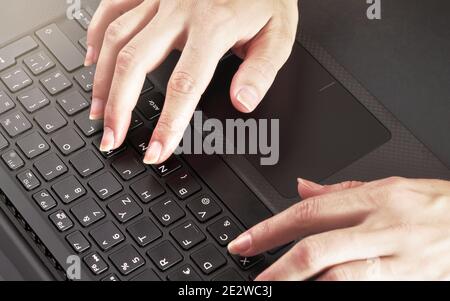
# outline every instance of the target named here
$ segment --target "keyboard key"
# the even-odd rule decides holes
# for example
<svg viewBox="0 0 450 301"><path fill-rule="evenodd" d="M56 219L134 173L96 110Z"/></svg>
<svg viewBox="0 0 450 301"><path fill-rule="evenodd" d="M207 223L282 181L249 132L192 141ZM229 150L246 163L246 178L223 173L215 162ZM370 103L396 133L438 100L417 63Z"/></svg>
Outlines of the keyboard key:
<svg viewBox="0 0 450 301"><path fill-rule="evenodd" d="M226 246L233 240L239 236L241 232L237 225L228 217L224 217L219 220L211 225L207 229L210 233L221 246Z"/></svg>
<svg viewBox="0 0 450 301"><path fill-rule="evenodd" d="M150 175L132 184L130 187L132 190L139 198L143 203L148 203L154 200L165 193L164 189L161 185L153 176Z"/></svg>
<svg viewBox="0 0 450 301"><path fill-rule="evenodd" d="M186 265L176 270L167 276L168 281L190 282L198 281L202 281L201 277L198 274L190 265Z"/></svg>
<svg viewBox="0 0 450 301"><path fill-rule="evenodd" d="M154 84L147 78L146 78L142 89L142 93L146 92L155 88Z"/></svg>
<svg viewBox="0 0 450 301"><path fill-rule="evenodd" d="M36 32L37 36L64 67L69 73L80 67L84 64L84 56L80 52L64 34L57 26L56 24L51 24L40 30Z"/></svg>
<svg viewBox="0 0 450 301"><path fill-rule="evenodd" d="M146 217L133 224L127 228L128 232L135 241L142 247L144 247L161 237L163 233L159 229L150 219L151 218Z"/></svg>
<svg viewBox="0 0 450 301"><path fill-rule="evenodd" d="M20 156L16 151L12 150L11 150L6 153L2 155L2 159L6 165L7 165L10 170L16 170L24 166L24 162Z"/></svg>
<svg viewBox="0 0 450 301"><path fill-rule="evenodd" d="M209 196L200 196L188 202L187 205L188 208L196 218L199 221L203 223L208 221L222 212L221 208L214 199Z"/></svg>
<svg viewBox="0 0 450 301"><path fill-rule="evenodd" d="M120 231L112 222L108 221L90 232L90 234L94 240L99 246L104 251L108 250L120 243L125 239L123 235Z"/></svg>
<svg viewBox="0 0 450 301"><path fill-rule="evenodd" d="M91 188L101 200L105 200L117 194L123 190L123 188L119 181L110 173L108 172L104 174L95 178L88 183Z"/></svg>
<svg viewBox="0 0 450 301"><path fill-rule="evenodd" d="M165 162L159 165L154 165L152 166L156 172L159 176L164 177L168 175L181 168L183 166L182 165L178 158L172 156Z"/></svg>
<svg viewBox="0 0 450 301"><path fill-rule="evenodd" d="M21 173L17 175L18 180L20 181L25 189L29 191L33 190L39 187L40 186L40 182L33 172L31 170L27 170L27 171Z"/></svg>
<svg viewBox="0 0 450 301"><path fill-rule="evenodd" d="M170 232L172 236L184 250L188 250L194 247L206 239L206 237L200 230L192 221L187 221L180 225Z"/></svg>
<svg viewBox="0 0 450 301"><path fill-rule="evenodd" d="M51 95L55 95L71 87L73 85L72 84L68 78L61 72L57 71L53 73L49 75L48 75L40 80L41 83Z"/></svg>
<svg viewBox="0 0 450 301"><path fill-rule="evenodd" d="M57 204L55 200L46 189L41 191L33 195L33 198L40 208L44 211L48 211L55 207L56 207Z"/></svg>
<svg viewBox="0 0 450 301"><path fill-rule="evenodd" d="M238 265L242 270L248 270L255 266L257 264L263 261L264 260L264 256L263 255L259 255L252 257L244 257L232 255L232 258Z"/></svg>
<svg viewBox="0 0 450 301"><path fill-rule="evenodd" d="M142 162L134 155L130 152L123 155L119 158L112 162L112 166L122 179L126 181L130 180L136 177L146 171L146 168Z"/></svg>
<svg viewBox="0 0 450 301"><path fill-rule="evenodd" d="M94 275L99 275L103 273L108 270L109 267L105 260L97 253L93 253L83 258L85 263Z"/></svg>
<svg viewBox="0 0 450 301"><path fill-rule="evenodd" d="M201 269L204 274L208 275L219 269L220 267L224 266L227 262L226 258L211 244L207 245L191 255L191 257L195 264Z"/></svg>
<svg viewBox="0 0 450 301"><path fill-rule="evenodd" d="M168 226L179 220L185 216L185 212L181 208L175 201L169 199L159 202L150 208L151 211L163 226Z"/></svg>
<svg viewBox="0 0 450 301"><path fill-rule="evenodd" d="M123 275L128 275L135 271L141 267L145 264L145 259L141 257L141 255L137 252L135 248L130 245L126 245L126 246L109 256L109 257L112 262L120 272Z"/></svg>
<svg viewBox="0 0 450 301"><path fill-rule="evenodd" d="M139 127L144 124L143 120L134 112L132 114L132 118L130 124L130 126L129 130L131 131Z"/></svg>
<svg viewBox="0 0 450 301"><path fill-rule="evenodd" d="M99 221L105 217L105 213L96 202L92 199L88 199L84 201L73 207L72 207L71 211L83 227L87 227Z"/></svg>
<svg viewBox="0 0 450 301"><path fill-rule="evenodd" d="M34 165L38 171L41 176L48 182L53 180L63 175L68 171L67 167L57 155L54 153L38 161Z"/></svg>
<svg viewBox="0 0 450 301"><path fill-rule="evenodd" d="M17 58L33 50L38 47L38 45L31 36L27 36L23 38L4 47L0 49L0 72L16 64L16 58Z"/></svg>
<svg viewBox="0 0 450 301"><path fill-rule="evenodd" d="M84 51L87 51L88 46L87 45L87 36L86 36L82 38L77 42L83 47Z"/></svg>
<svg viewBox="0 0 450 301"><path fill-rule="evenodd" d="M113 201L108 204L108 208L120 223L125 223L129 221L142 213L143 211L142 209L132 197L128 195L126 195Z"/></svg>
<svg viewBox="0 0 450 301"><path fill-rule="evenodd" d="M0 132L0 150L2 150L10 145L9 144L8 142Z"/></svg>
<svg viewBox="0 0 450 301"><path fill-rule="evenodd" d="M129 138L128 138L131 144L136 150L139 154L144 155L147 149L148 149L148 145L152 134L152 130L147 127L140 127L130 133Z"/></svg>
<svg viewBox="0 0 450 301"><path fill-rule="evenodd" d="M47 143L42 137L39 133L35 132L35 133L29 135L23 138L17 142L17 145L21 151L25 154L28 159L32 159L46 152L50 149L50 147Z"/></svg>
<svg viewBox="0 0 450 301"><path fill-rule="evenodd" d="M108 152L103 152L100 150L100 146L102 138L103 137L99 137L93 141L93 144L95 147L105 159L111 158L121 153L126 150L126 144L123 144L118 148L114 150L112 150Z"/></svg>
<svg viewBox="0 0 450 301"><path fill-rule="evenodd" d="M167 184L170 188L180 199L184 200L188 198L197 192L201 190L201 186L198 183L192 176L192 175L185 171L178 172L169 179L168 178Z"/></svg>
<svg viewBox="0 0 450 301"><path fill-rule="evenodd" d="M32 113L50 104L50 101L39 88L34 88L30 90L25 92L18 96L18 100L25 108L29 113Z"/></svg>
<svg viewBox="0 0 450 301"><path fill-rule="evenodd" d="M95 153L90 150L82 152L77 155L70 160L71 164L81 176L85 178L90 176L102 169L103 169L104 165L100 160Z"/></svg>
<svg viewBox="0 0 450 301"><path fill-rule="evenodd" d="M32 128L32 126L28 119L20 112L16 112L9 115L1 119L0 118L0 122L5 131L7 132L10 137L15 137L27 131Z"/></svg>
<svg viewBox="0 0 450 301"><path fill-rule="evenodd" d="M49 217L52 222L57 228L60 232L64 232L68 230L74 226L73 222L63 210L60 210L49 216Z"/></svg>
<svg viewBox="0 0 450 301"><path fill-rule="evenodd" d="M66 113L67 115L72 116L84 110L90 106L90 104L79 92L74 90L57 99L58 104L59 104Z"/></svg>
<svg viewBox="0 0 450 301"><path fill-rule="evenodd" d="M45 133L49 134L54 132L62 128L67 125L67 121L66 120L57 109L53 108L51 108L40 112L36 114L34 118L35 120Z"/></svg>
<svg viewBox="0 0 450 301"><path fill-rule="evenodd" d="M229 268L222 272L217 276L213 279L213 281L222 282L230 282L228 281L242 282L246 280L235 270L231 268Z"/></svg>
<svg viewBox="0 0 450 301"><path fill-rule="evenodd" d="M182 267L177 269L173 272L168 275L167 278L170 281L193 282L191 281L202 281L202 280L196 271L189 265L185 265Z"/></svg>
<svg viewBox="0 0 450 301"><path fill-rule="evenodd" d="M31 85L33 82L31 78L28 75L21 67L17 67L5 73L1 76L1 79L11 92L15 93Z"/></svg>
<svg viewBox="0 0 450 301"><path fill-rule="evenodd" d="M95 74L95 65L91 65L93 66L85 67L75 73L74 78L75 80L85 92L91 92L93 87L93 83Z"/></svg>
<svg viewBox="0 0 450 301"><path fill-rule="evenodd" d="M15 104L6 92L2 91L0 91L0 114L2 114L14 108L15 106Z"/></svg>
<svg viewBox="0 0 450 301"><path fill-rule="evenodd" d="M164 242L153 248L146 253L153 262L161 271L165 271L172 267L183 260L183 257L173 245L173 244L168 241L164 241Z"/></svg>
<svg viewBox="0 0 450 301"><path fill-rule="evenodd" d="M52 137L52 141L61 152L64 155L69 155L73 153L82 148L85 144L84 140L78 135L76 131L72 129L69 129L62 132L53 138Z"/></svg>
<svg viewBox="0 0 450 301"><path fill-rule="evenodd" d="M77 126L83 133L86 137L90 137L95 135L99 133L103 130L103 122L104 121L100 120L93 121L89 119L89 114L83 114L83 115L74 121Z"/></svg>
<svg viewBox="0 0 450 301"><path fill-rule="evenodd" d="M90 24L92 19L90 15L83 9L82 9L74 13L74 18L78 23L84 30L87 30Z"/></svg>
<svg viewBox="0 0 450 301"><path fill-rule="evenodd" d="M121 280L116 276L118 275L112 274L109 275L101 279L102 282L116 282Z"/></svg>
<svg viewBox="0 0 450 301"><path fill-rule="evenodd" d="M25 59L24 58L24 63L35 76L39 75L49 70L55 66L55 64L43 51L39 51L41 52L36 53Z"/></svg>
<svg viewBox="0 0 450 301"><path fill-rule="evenodd" d="M145 270L137 276L131 279L131 281L149 282L150 281L161 281L161 280L157 274L151 269L147 269Z"/></svg>
<svg viewBox="0 0 450 301"><path fill-rule="evenodd" d="M69 177L53 185L52 188L53 190L62 201L67 204L72 202L78 199L86 194L86 190L80 182L73 176L69 176Z"/></svg>
<svg viewBox="0 0 450 301"><path fill-rule="evenodd" d="M164 96L158 92L150 91L141 95L139 99L137 104L137 108L143 115L146 119L150 121L158 117L161 113L164 103Z"/></svg>
<svg viewBox="0 0 450 301"><path fill-rule="evenodd" d="M91 246L89 242L85 237L80 231L77 231L73 233L66 236L66 240L67 240L73 249L73 250L79 254L84 252L90 248Z"/></svg>

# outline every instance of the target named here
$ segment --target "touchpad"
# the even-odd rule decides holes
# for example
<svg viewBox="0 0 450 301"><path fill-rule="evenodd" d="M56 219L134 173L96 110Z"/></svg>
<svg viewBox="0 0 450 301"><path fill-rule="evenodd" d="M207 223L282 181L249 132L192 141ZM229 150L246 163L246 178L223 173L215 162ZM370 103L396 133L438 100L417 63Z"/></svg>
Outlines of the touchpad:
<svg viewBox="0 0 450 301"><path fill-rule="evenodd" d="M295 44L291 58L279 74L274 84L256 111L250 114L239 113L231 104L229 96L230 83L241 62L237 57L228 58L220 65L212 82L202 101L201 107L208 118L217 118L221 120L241 118L267 119L279 119L279 162L274 165L261 165L261 155L246 155L248 159L283 196L290 198L297 196L296 178L301 177L320 182L367 154L390 139L390 132L351 94L299 44Z"/></svg>

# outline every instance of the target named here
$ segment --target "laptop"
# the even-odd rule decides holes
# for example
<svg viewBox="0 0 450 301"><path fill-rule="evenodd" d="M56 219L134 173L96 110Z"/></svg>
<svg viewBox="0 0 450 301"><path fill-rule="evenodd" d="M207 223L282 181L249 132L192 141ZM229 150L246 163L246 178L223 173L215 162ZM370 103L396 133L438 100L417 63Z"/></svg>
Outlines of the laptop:
<svg viewBox="0 0 450 301"><path fill-rule="evenodd" d="M2 242L1 250L16 250L15 256L6 256L13 264L29 260L30 272L24 272L23 278L66 280L128 281L250 281L286 252L291 245L283 246L251 258L232 256L227 253L226 245L245 230L299 201L296 186L297 176L323 183L331 183L347 179L370 180L395 175L450 179L449 168L439 160L351 76L309 37L300 34L289 60L259 108L250 115L239 114L231 106L228 92L232 76L242 62L233 55L223 59L199 106L203 116L224 121L231 119L276 119L280 121L280 150L278 164L262 166L259 155L175 155L159 166L145 166L142 162L144 152L163 105L167 81L179 56L174 52L159 69L148 75L133 117L126 143L117 150L107 153L98 151L103 123L90 121L88 115L95 67L83 67L86 48L86 32L97 1L86 3L78 20L66 19L66 1L47 0L37 2L19 1L9 4L10 13L2 16L2 25L10 22L17 25L2 29L0 52L0 201L2 223L8 222L11 243L14 248ZM149 98L158 106L149 105Z"/></svg>

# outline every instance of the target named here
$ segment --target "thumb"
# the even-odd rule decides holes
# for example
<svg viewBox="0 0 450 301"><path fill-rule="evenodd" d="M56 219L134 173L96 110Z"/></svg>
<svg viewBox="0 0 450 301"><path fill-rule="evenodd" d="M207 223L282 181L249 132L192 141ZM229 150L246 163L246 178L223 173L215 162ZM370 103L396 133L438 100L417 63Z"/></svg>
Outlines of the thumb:
<svg viewBox="0 0 450 301"><path fill-rule="evenodd" d="M332 185L324 186L304 179L298 178L298 191L300 195L303 199L307 199L313 197L321 195L340 191L358 187L365 184L364 182L354 181L348 181Z"/></svg>
<svg viewBox="0 0 450 301"><path fill-rule="evenodd" d="M268 24L258 35L245 46L246 48L244 61L235 75L231 85L230 94L233 105L238 110L245 113L249 113L255 110L273 83L279 71L289 58L295 38L295 32L284 29L281 25Z"/></svg>

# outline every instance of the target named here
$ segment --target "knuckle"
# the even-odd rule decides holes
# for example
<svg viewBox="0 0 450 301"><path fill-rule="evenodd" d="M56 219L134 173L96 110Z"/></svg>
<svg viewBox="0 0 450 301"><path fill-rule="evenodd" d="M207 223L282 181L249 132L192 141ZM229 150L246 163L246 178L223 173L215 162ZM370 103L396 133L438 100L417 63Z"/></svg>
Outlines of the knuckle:
<svg viewBox="0 0 450 301"><path fill-rule="evenodd" d="M274 78L278 72L278 68L272 60L267 56L261 56L263 55L256 57L252 58L252 60L251 64L244 65L243 69L249 69L254 71L260 75L264 80L268 82L273 81Z"/></svg>
<svg viewBox="0 0 450 301"><path fill-rule="evenodd" d="M176 71L172 74L168 87L168 93L172 93L176 95L190 95L196 93L197 84L193 76L191 76L188 72L180 71Z"/></svg>
<svg viewBox="0 0 450 301"><path fill-rule="evenodd" d="M317 199L313 198L309 199L301 202L294 206L293 215L292 219L297 223L305 223L305 221L309 221L317 216L318 216L319 207Z"/></svg>
<svg viewBox="0 0 450 301"><path fill-rule="evenodd" d="M181 118L177 117L175 118L171 118L166 115L162 114L160 118L157 125L157 130L158 134L163 135L168 134L179 133L183 133L185 129L184 123Z"/></svg>
<svg viewBox="0 0 450 301"><path fill-rule="evenodd" d="M130 68L135 66L136 58L136 47L135 47L131 45L127 45L119 52L116 63L116 68L117 72L121 73L126 72Z"/></svg>
<svg viewBox="0 0 450 301"><path fill-rule="evenodd" d="M113 22L107 27L105 34L105 42L109 44L114 44L120 42L123 38L126 33L126 32L120 20L117 20Z"/></svg>
<svg viewBox="0 0 450 301"><path fill-rule="evenodd" d="M228 5L224 3L220 4L216 3L208 6L201 12L201 16L197 16L205 22L207 22L209 28L220 28L227 24L234 24L236 21L237 15L235 11Z"/></svg>
<svg viewBox="0 0 450 301"><path fill-rule="evenodd" d="M319 265L319 261L321 257L321 253L322 253L320 244L317 240L310 238L305 238L296 246L295 251L295 261L300 267L306 268L313 269Z"/></svg>

